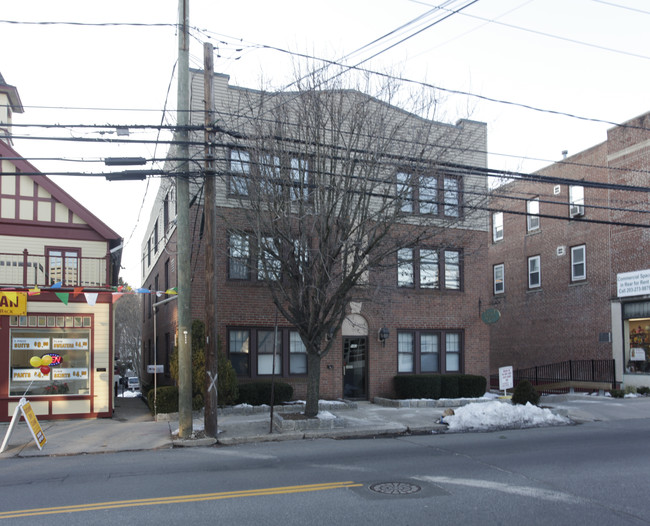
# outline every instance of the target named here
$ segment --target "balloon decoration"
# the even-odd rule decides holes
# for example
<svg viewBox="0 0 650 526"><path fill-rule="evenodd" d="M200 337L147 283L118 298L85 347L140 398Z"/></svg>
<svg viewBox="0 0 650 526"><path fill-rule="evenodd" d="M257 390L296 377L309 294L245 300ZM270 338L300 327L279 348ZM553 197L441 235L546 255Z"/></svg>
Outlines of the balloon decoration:
<svg viewBox="0 0 650 526"><path fill-rule="evenodd" d="M48 375L51 370L50 366L53 361L53 357L47 354L41 357L35 356L31 357L29 362L32 367L40 369L40 372L44 375Z"/></svg>

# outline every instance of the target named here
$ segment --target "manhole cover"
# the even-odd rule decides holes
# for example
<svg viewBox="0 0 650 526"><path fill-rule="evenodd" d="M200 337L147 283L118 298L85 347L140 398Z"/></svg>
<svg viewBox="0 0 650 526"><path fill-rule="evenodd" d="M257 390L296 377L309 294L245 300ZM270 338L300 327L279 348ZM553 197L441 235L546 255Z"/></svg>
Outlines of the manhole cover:
<svg viewBox="0 0 650 526"><path fill-rule="evenodd" d="M377 493L393 495L406 495L416 493L420 491L421 487L414 484L401 482L384 482L371 485L369 489Z"/></svg>

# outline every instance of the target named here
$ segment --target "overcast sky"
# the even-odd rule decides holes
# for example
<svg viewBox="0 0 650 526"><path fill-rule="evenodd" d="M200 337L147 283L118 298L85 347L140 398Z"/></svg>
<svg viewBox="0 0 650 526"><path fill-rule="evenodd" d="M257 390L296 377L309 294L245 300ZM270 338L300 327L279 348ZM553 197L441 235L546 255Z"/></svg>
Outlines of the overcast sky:
<svg viewBox="0 0 650 526"><path fill-rule="evenodd" d="M462 117L487 122L490 168L530 172L560 159L564 149L571 155L605 140L608 127L650 111L650 4L645 0L433 0L427 2L408 0L239 0L235 2L189 0L192 30L191 67L203 67L202 43L210 39L217 49L214 71L229 74L233 85L258 88L262 77L278 86L291 77L293 52L337 60L385 35L389 37L343 61L351 65L378 54L362 66L373 70L390 71L413 81L430 83L445 90L439 118L452 124ZM15 124L160 125L163 107L170 112L165 122L174 123L177 45L177 0L116 0L101 3L85 0L23 0L3 3L0 13L0 71L8 84L17 87L26 113L14 115ZM103 158L133 156L164 158L165 144L115 145L107 141L116 137L113 128L67 128L59 130L29 126L15 129L15 148L45 174L60 172L104 173ZM122 276L133 286L140 286L140 247L159 180L140 182L107 182L101 177L52 176L57 183L125 239ZM131 137L156 141L156 132L131 130ZM105 142L53 141L53 137L98 139ZM454 90L472 95L452 96Z"/></svg>

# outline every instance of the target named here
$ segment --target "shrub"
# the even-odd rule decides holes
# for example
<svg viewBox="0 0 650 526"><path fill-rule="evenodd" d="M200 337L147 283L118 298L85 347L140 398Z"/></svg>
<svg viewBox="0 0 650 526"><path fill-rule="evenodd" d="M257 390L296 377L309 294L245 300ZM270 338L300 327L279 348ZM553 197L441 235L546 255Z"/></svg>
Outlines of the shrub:
<svg viewBox="0 0 650 526"><path fill-rule="evenodd" d="M611 396L615 398L624 398L625 392L624 390L620 389L611 389L610 392Z"/></svg>
<svg viewBox="0 0 650 526"><path fill-rule="evenodd" d="M204 406L206 382L205 323L200 320L194 320L192 324L192 394L193 398L192 405L194 410L200 409ZM217 384L218 394L218 402L219 406L232 405L238 399L238 383L235 371L230 361L221 350L221 342L217 339L217 370L218 380ZM174 347L170 360L170 375L178 385L178 347ZM200 403L199 407L195 406Z"/></svg>
<svg viewBox="0 0 650 526"><path fill-rule="evenodd" d="M638 387L637 388L637 393L645 396L650 395L650 387L644 386L640 386Z"/></svg>
<svg viewBox="0 0 650 526"><path fill-rule="evenodd" d="M178 412L178 388L175 386L162 386L155 389L150 389L147 395L147 399L148 405L152 414L156 413L173 413ZM156 408L154 408L154 398L156 395Z"/></svg>
<svg viewBox="0 0 650 526"><path fill-rule="evenodd" d="M258 381L240 385L237 403L253 405L270 405L271 401L271 381ZM281 404L291 400L293 396L293 387L287 383L281 382L274 382L274 405Z"/></svg>
<svg viewBox="0 0 650 526"><path fill-rule="evenodd" d="M235 370L230 361L223 352L220 351L220 342L218 342L217 360L218 386L218 404L221 406L231 405L235 403L239 395L238 382Z"/></svg>
<svg viewBox="0 0 650 526"><path fill-rule="evenodd" d="M514 390L512 397L512 403L515 404L526 405L526 403L530 403L534 405L538 405L540 396L534 386L527 380L522 380L517 385Z"/></svg>
<svg viewBox="0 0 650 526"><path fill-rule="evenodd" d="M445 398L450 399L459 398L460 394L459 383L459 379L460 375L453 374L449 375L441 375L441 398Z"/></svg>
<svg viewBox="0 0 650 526"><path fill-rule="evenodd" d="M441 375L425 374L419 375L402 375L394 377L394 385L397 399L439 399L441 396Z"/></svg>
<svg viewBox="0 0 650 526"><path fill-rule="evenodd" d="M460 375L458 380L459 386L459 395L463 398L480 398L486 393L487 381L485 377L476 375Z"/></svg>

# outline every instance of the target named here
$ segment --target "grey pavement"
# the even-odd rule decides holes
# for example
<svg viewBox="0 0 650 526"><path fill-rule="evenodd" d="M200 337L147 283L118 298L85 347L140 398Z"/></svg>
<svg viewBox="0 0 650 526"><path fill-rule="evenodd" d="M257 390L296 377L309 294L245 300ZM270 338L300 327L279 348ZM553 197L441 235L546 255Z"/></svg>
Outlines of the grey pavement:
<svg viewBox="0 0 650 526"><path fill-rule="evenodd" d="M178 421L176 415L161 415L154 419L142 398L117 398L113 418L39 421L47 441L42 450L38 449L23 418L16 425L0 458L55 456L163 449L175 447L210 446L219 445L224 446L255 442L322 438L343 439L446 432L446 425L439 423L447 406L461 405L470 401L443 401L443 405L423 407L432 401L411 401L408 407L392 407L383 404L391 401L376 399L378 403L360 402L349 404L335 403L320 410L328 413L329 419L308 421L303 429L299 418L291 418L287 411L299 414L301 407L286 408L275 407L274 432L270 432L270 416L268 408L221 412L218 416L218 439L206 438L202 432L204 423L198 415L192 426L197 430L191 438L178 439ZM650 397L618 399L601 396L575 395L543 396L540 405L568 417L575 423L642 418L650 418ZM0 443L5 440L10 423L0 423Z"/></svg>

